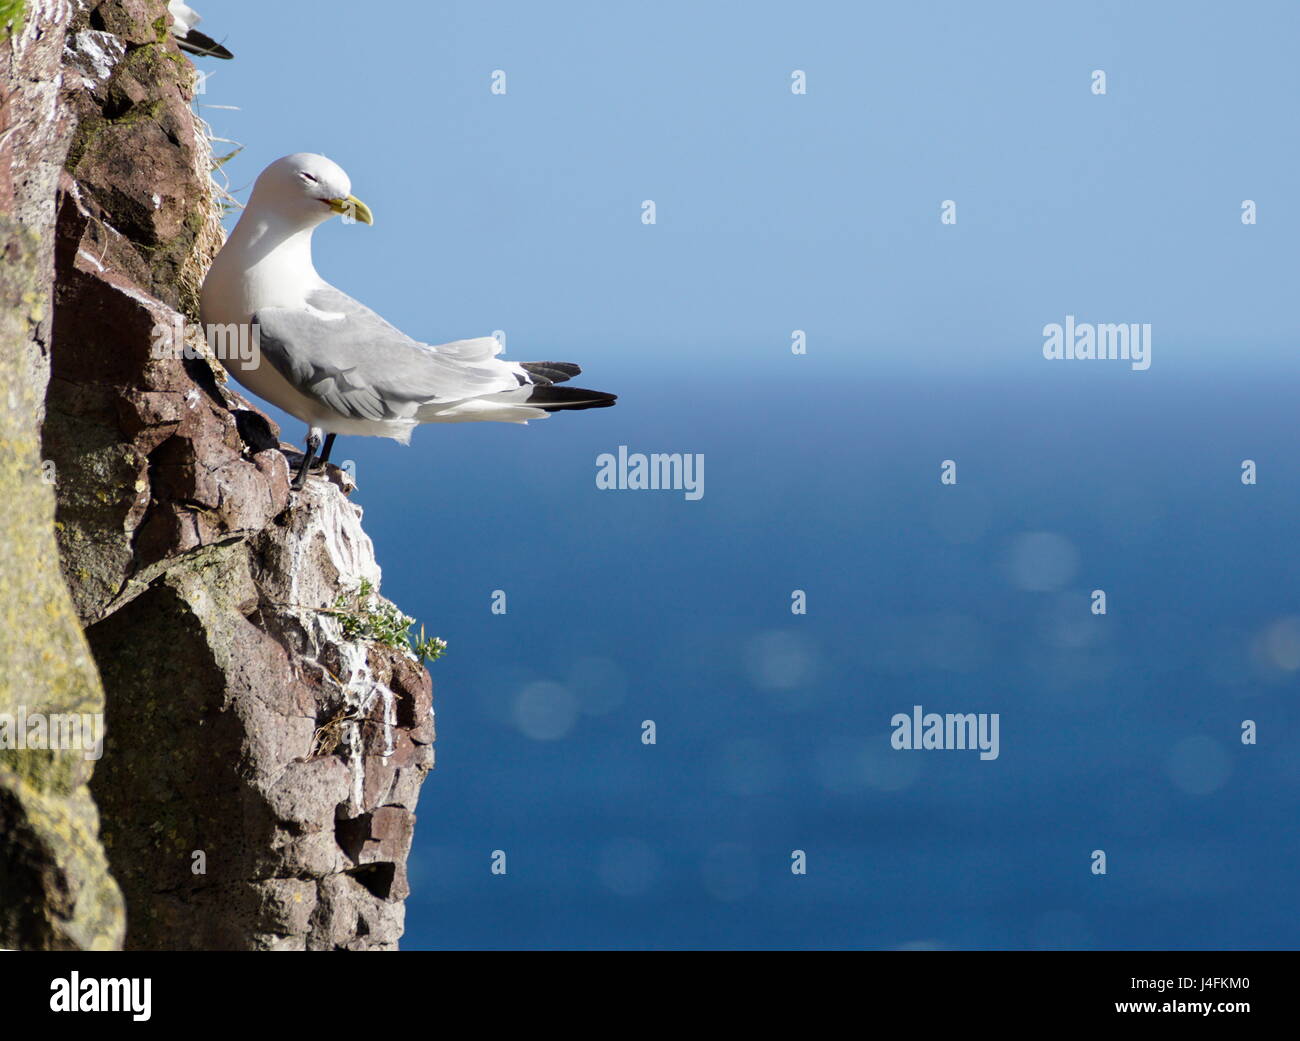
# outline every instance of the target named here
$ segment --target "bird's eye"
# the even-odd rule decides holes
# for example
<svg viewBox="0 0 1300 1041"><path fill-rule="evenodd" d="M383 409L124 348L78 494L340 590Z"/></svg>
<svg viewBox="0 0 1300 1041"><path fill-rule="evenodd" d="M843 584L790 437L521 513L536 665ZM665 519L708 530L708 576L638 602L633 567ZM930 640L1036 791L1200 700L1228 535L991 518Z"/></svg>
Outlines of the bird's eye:
<svg viewBox="0 0 1300 1041"><path fill-rule="evenodd" d="M318 183L318 179L314 176L309 173L305 172L300 172L300 176L305 180L311 183Z"/></svg>

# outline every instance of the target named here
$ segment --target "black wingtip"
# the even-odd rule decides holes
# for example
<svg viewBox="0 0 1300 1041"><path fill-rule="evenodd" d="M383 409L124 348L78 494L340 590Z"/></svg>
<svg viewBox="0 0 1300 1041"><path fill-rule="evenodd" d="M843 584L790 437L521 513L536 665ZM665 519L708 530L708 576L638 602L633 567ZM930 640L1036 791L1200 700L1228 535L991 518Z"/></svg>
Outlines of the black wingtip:
<svg viewBox="0 0 1300 1041"><path fill-rule="evenodd" d="M614 405L617 399L616 395L603 392L571 387L559 387L551 385L542 385L536 387L530 395L527 404L549 412L609 407Z"/></svg>
<svg viewBox="0 0 1300 1041"><path fill-rule="evenodd" d="M200 56L214 57L224 59L233 59L233 53L207 35L191 28L185 37L177 37L177 43L181 50Z"/></svg>
<svg viewBox="0 0 1300 1041"><path fill-rule="evenodd" d="M543 361L520 363L521 367L533 377L535 383L542 384L551 384L563 382L581 373L581 367L574 363Z"/></svg>

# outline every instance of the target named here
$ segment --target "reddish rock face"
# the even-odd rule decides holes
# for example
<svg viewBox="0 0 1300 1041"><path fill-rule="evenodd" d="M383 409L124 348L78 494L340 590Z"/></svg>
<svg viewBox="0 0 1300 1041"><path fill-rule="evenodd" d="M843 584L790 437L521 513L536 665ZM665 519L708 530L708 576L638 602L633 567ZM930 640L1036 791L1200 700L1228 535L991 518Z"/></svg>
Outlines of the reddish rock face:
<svg viewBox="0 0 1300 1041"><path fill-rule="evenodd" d="M201 356L180 359L155 350L161 334L194 313L195 287L220 240L208 145L189 109L192 70L168 37L153 30L163 0L105 0L81 15L68 38L64 102L79 119L57 203L55 294L44 456L54 463L62 567L105 685L107 738L93 782L111 867L127 898L127 946L155 948L393 949L402 931L406 870L418 790L433 761L432 693L428 673L406 651L345 636L334 606L340 595L380 585L374 552L338 471L294 494L275 425L226 384L220 365Z"/></svg>

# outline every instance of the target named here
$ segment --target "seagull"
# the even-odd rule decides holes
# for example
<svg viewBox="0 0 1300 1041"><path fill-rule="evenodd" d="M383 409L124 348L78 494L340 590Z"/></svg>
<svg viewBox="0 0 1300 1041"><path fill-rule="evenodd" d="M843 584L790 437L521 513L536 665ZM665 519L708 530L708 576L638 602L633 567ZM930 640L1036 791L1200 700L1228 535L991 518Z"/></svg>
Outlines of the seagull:
<svg viewBox="0 0 1300 1041"><path fill-rule="evenodd" d="M366 306L323 280L312 265L311 241L314 228L336 215L371 226L372 211L351 193L351 180L341 167L322 155L298 153L276 160L259 175L246 208L210 268L201 290L201 320L211 345L236 330L247 330L255 347L244 366L228 362L228 369L247 390L308 425L307 448L292 487L301 489L318 450L323 465L338 434L388 437L405 444L419 424L476 421L524 423L560 411L613 406L616 395L557 385L582 371L568 362L510 362L497 358L502 346L494 336L431 345L412 339Z"/></svg>
<svg viewBox="0 0 1300 1041"><path fill-rule="evenodd" d="M226 48L195 28L202 19L198 13L180 0L169 0L168 9L173 21L170 31L175 38L180 49L196 55L229 59L233 58L233 54Z"/></svg>

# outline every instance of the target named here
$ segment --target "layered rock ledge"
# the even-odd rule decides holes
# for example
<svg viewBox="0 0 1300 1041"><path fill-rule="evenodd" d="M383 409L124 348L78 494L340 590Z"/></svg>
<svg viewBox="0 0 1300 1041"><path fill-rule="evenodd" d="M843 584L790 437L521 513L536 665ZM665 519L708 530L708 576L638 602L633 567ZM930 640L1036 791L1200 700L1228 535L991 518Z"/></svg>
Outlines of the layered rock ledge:
<svg viewBox="0 0 1300 1041"><path fill-rule="evenodd" d="M378 595L380 573L346 474L333 468L294 493L275 425L229 385L221 367L192 336L187 357L159 349L161 333L197 319L197 287L221 239L221 200L205 129L192 110L195 71L168 34L164 0L82 0L80 4L30 3L3 70L4 105L0 110L0 308L0 500L6 500L0 584L8 624L0 642L0 711L102 713L107 731L98 762L77 751L0 750L0 948L392 949L401 935L409 849L419 788L433 762L433 714L429 673L400 641L375 639L356 616L396 610Z"/></svg>

